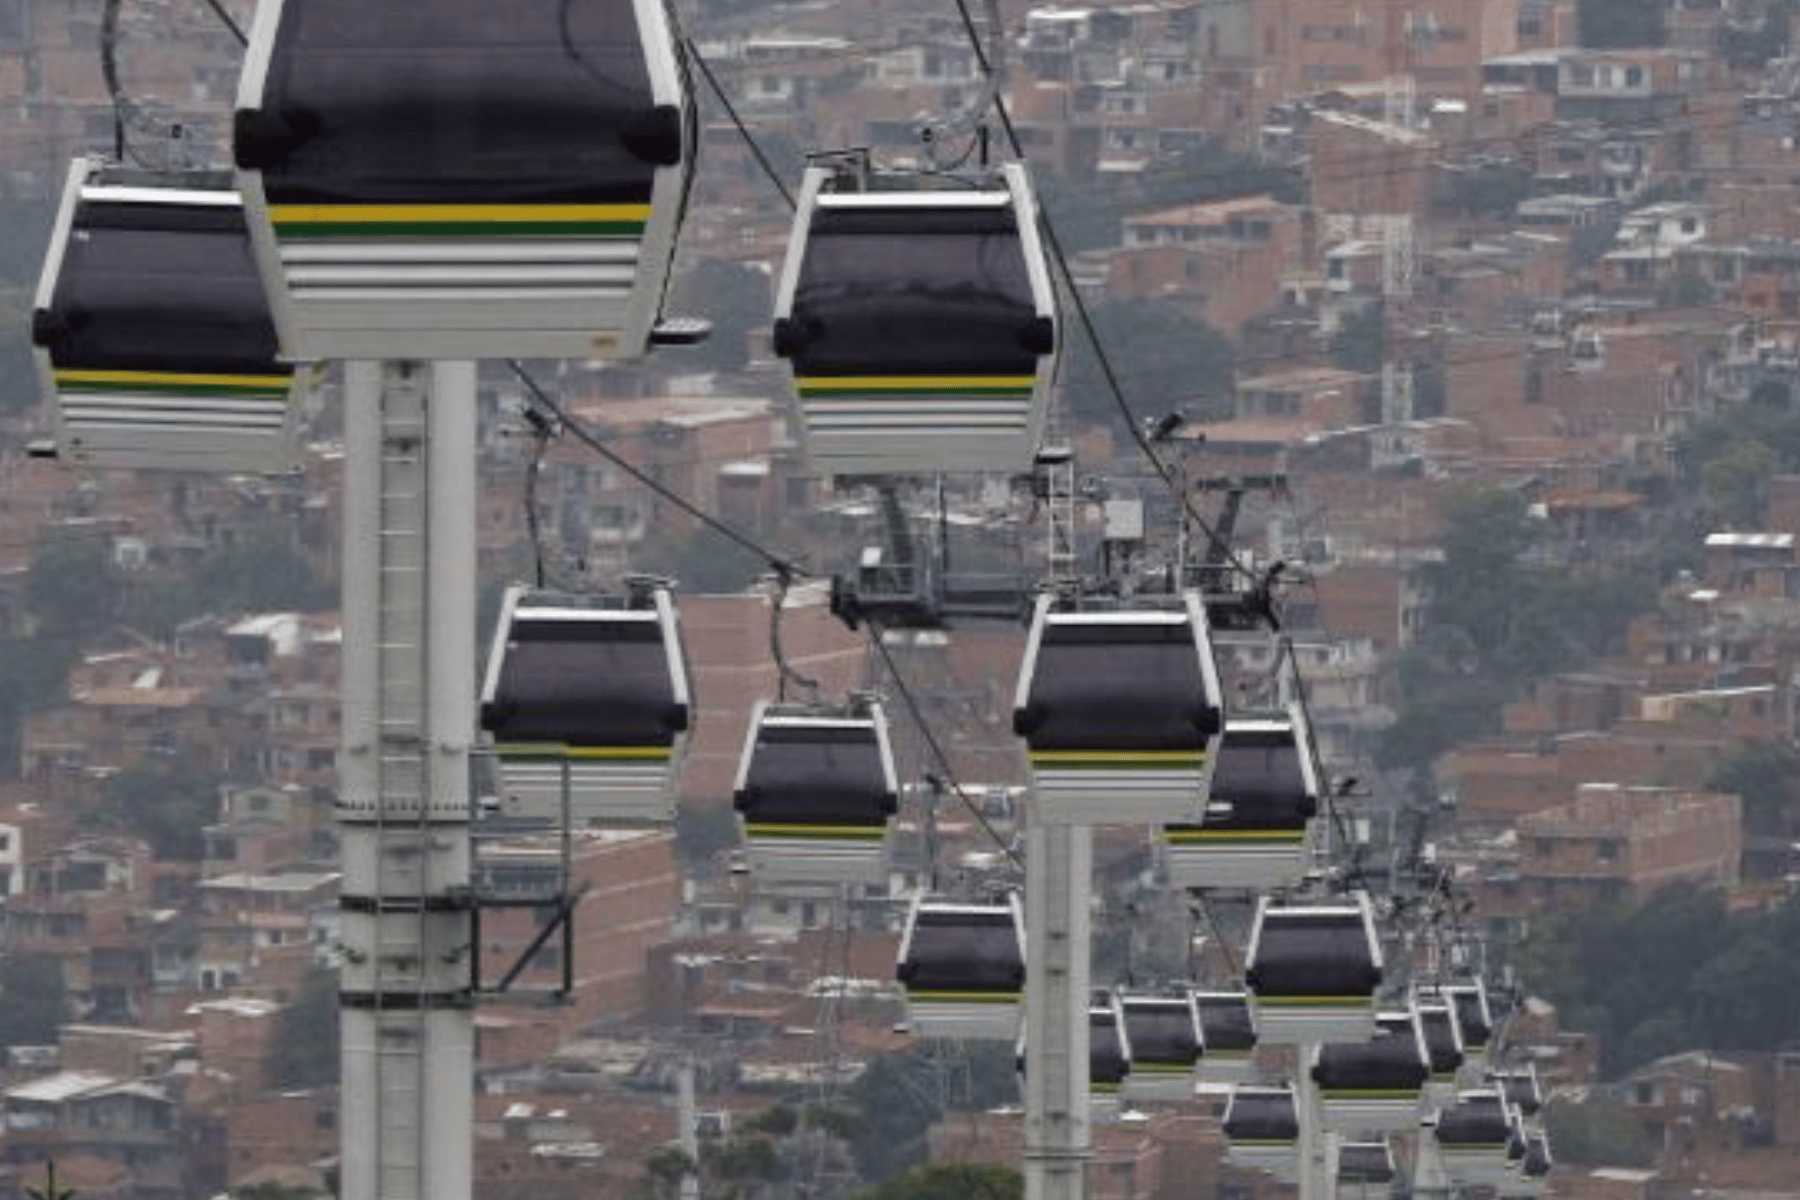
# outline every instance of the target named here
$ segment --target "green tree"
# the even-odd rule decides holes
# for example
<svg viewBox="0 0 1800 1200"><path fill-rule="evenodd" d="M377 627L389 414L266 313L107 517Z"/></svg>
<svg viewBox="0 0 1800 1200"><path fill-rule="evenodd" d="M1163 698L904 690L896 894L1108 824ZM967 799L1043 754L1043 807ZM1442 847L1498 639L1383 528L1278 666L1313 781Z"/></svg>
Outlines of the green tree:
<svg viewBox="0 0 1800 1200"><path fill-rule="evenodd" d="M1744 931L1704 965L1691 982L1693 1023L1701 1044L1712 1050L1772 1050L1784 1044L1795 1024L1792 1012L1793 997L1800 986L1800 965L1767 935L1753 929Z"/></svg>
<svg viewBox="0 0 1800 1200"><path fill-rule="evenodd" d="M921 1163L873 1188L860 1193L856 1200L1022 1200L1024 1193L1024 1176L1014 1168L992 1164L961 1162Z"/></svg>
<svg viewBox="0 0 1800 1200"><path fill-rule="evenodd" d="M1593 1099L1580 1103L1554 1098L1543 1109L1545 1128L1557 1161L1589 1167L1638 1167L1650 1165L1656 1151L1641 1123L1617 1105Z"/></svg>
<svg viewBox="0 0 1800 1200"><path fill-rule="evenodd" d="M1437 177L1433 200L1441 212L1466 218L1511 217L1520 202L1530 196L1533 180L1531 172L1519 162L1485 162L1447 165Z"/></svg>
<svg viewBox="0 0 1800 1200"><path fill-rule="evenodd" d="M68 670L76 652L73 643L65 638L43 636L30 638L0 639L0 756L0 775L16 776L19 764L19 734L23 719L29 713L57 705L66 699Z"/></svg>
<svg viewBox="0 0 1800 1200"><path fill-rule="evenodd" d="M1165 303L1131 298L1100 301L1088 309L1094 332L1134 419L1140 423L1179 409L1201 418L1227 415L1233 378L1233 347L1222 334ZM1078 322L1064 318L1063 391L1075 415L1085 423L1122 428L1124 417L1092 344Z"/></svg>
<svg viewBox="0 0 1800 1200"><path fill-rule="evenodd" d="M118 571L113 564L109 546L101 539L52 530L37 539L26 579L26 600L30 613L44 634L80 639L103 631L116 620L121 594Z"/></svg>
<svg viewBox="0 0 1800 1200"><path fill-rule="evenodd" d="M784 1138L794 1133L800 1125L800 1115L792 1106L785 1104L776 1104L757 1113L742 1122L740 1127L747 1132L764 1133L777 1138Z"/></svg>
<svg viewBox="0 0 1800 1200"><path fill-rule="evenodd" d="M292 530L274 524L251 530L208 555L197 572L196 587L202 610L229 614L274 611L317 611L335 607L339 599L335 581L319 578L307 561L294 547Z"/></svg>
<svg viewBox="0 0 1800 1200"><path fill-rule="evenodd" d="M938 1072L956 1065L934 1060L926 1051L915 1048L875 1057L850 1089L849 1098L860 1115L860 1130L850 1148L861 1177L872 1182L883 1182L918 1162L923 1157L926 1130L947 1112L939 1097ZM1017 1086L1012 1047L996 1043L970 1043L954 1050L942 1049L938 1053L958 1055L969 1080L966 1107L977 1112L1016 1100Z"/></svg>
<svg viewBox="0 0 1800 1200"><path fill-rule="evenodd" d="M1596 48L1646 47L1664 45L1667 39L1666 18L1667 0L1577 0L1578 41L1583 47Z"/></svg>
<svg viewBox="0 0 1800 1200"><path fill-rule="evenodd" d="M148 842L156 859L197 862L204 856L204 828L218 819L218 779L179 760L170 762L143 762L134 764L105 780L98 819L103 823L138 835Z"/></svg>
<svg viewBox="0 0 1800 1200"><path fill-rule="evenodd" d="M339 1037L338 972L316 967L304 977L298 992L278 1014L277 1033L271 1044L267 1068L270 1079L277 1087L293 1089L330 1085L339 1078Z"/></svg>
<svg viewBox="0 0 1800 1200"><path fill-rule="evenodd" d="M680 1146L672 1144L659 1147L648 1156L645 1163L646 1173L651 1183L652 1193L663 1200L677 1196L682 1180L697 1171L697 1164Z"/></svg>
<svg viewBox="0 0 1800 1200"><path fill-rule="evenodd" d="M755 1194L764 1186L779 1181L781 1162L773 1144L768 1138L757 1136L702 1143L699 1168L710 1186L705 1190L726 1200L739 1200Z"/></svg>
<svg viewBox="0 0 1800 1200"><path fill-rule="evenodd" d="M1509 641L1526 554L1533 546L1537 535L1523 495L1508 491L1471 489L1448 492L1441 503L1444 518L1443 563L1433 574L1432 624L1449 624L1463 630L1477 648L1497 648Z"/></svg>
<svg viewBox="0 0 1800 1200"><path fill-rule="evenodd" d="M1746 746L1718 765L1706 782L1707 789L1738 795L1743 802L1745 826L1749 832L1764 836L1784 836L1793 831L1797 783L1800 783L1800 751L1787 742L1762 741Z"/></svg>
<svg viewBox="0 0 1800 1200"><path fill-rule="evenodd" d="M1712 303L1715 295L1712 285L1691 261L1682 261L1673 275L1659 291L1658 301L1668 307L1701 307Z"/></svg>
<svg viewBox="0 0 1800 1200"><path fill-rule="evenodd" d="M48 1045L57 1042L60 1027L68 1017L68 1003L61 964L52 957L18 955L0 960L0 1049L23 1045Z"/></svg>
<svg viewBox="0 0 1800 1200"><path fill-rule="evenodd" d="M1733 529L1756 529L1762 524L1770 486L1781 465L1776 451L1762 443L1746 439L1734 443L1706 462L1701 471L1702 508L1712 525Z"/></svg>

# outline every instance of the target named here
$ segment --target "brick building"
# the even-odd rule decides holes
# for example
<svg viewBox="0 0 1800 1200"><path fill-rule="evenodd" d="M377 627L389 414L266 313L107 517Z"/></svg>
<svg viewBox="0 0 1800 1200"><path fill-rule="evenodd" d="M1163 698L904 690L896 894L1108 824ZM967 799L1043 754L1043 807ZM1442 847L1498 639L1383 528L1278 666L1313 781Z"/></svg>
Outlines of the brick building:
<svg viewBox="0 0 1800 1200"><path fill-rule="evenodd" d="M1742 850L1741 801L1736 796L1651 786L1585 782L1568 805L1522 816L1518 822L1520 897L1528 908L1562 910L1617 901L1640 901L1662 887L1681 882L1730 888L1738 883Z"/></svg>

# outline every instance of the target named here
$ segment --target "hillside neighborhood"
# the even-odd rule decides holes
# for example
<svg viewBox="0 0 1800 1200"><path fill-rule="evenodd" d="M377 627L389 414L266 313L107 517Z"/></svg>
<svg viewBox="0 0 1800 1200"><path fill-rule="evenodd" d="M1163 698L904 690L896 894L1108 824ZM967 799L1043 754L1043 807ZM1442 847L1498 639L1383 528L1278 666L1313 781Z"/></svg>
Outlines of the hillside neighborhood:
<svg viewBox="0 0 1800 1200"><path fill-rule="evenodd" d="M1794 0L1127 0L1036 6L1006 2L1004 102L1091 324L1069 320L1054 425L1082 480L1079 545L1146 554L1176 519L1131 432L1165 417L1164 461L1211 521L1234 488L1235 553L1271 578L1322 756L1352 817L1346 837L1371 874L1423 866L1457 894L1512 997L1508 1051L1546 1084L1556 1200L1800 1200L1800 592L1800 61ZM712 81L674 298L715 325L711 341L634 361L543 364L569 416L658 486L531 422L516 378L484 373L478 530L485 624L506 584L546 574L601 588L642 572L676 580L696 702L674 828L584 829L562 839L509 819L478 770L474 877L502 906L479 922L475 1186L489 1200L672 1198L683 1109L699 1124L702 1195L744 1200L851 1194L922 1162L1016 1164L1024 1141L1011 1056L910 1038L893 975L906 898L940 872L987 871L1025 816L1025 764L1008 722L1026 630L1006 621L892 635L891 649L974 805L934 792L924 732L895 730L906 796L887 885L813 895L760 890L740 867L732 791L751 708L797 671L838 692L879 685L867 635L834 616L832 576L855 574L885 515L862 491L817 476L796 433L791 381L770 345L770 305L791 215L767 169L796 178L808 154L863 148L916 167L921 116L955 110L983 70L955 7L916 0L679 4ZM97 63L103 0L0 0L0 757L0 1200L42 1195L47 1163L80 1200L297 1199L331 1194L339 1131L336 1089L338 598L344 462L335 374L317 388L298 474L239 476L91 470L30 454L50 421L29 364L29 314L49 218L70 157L110 147L117 113ZM223 164L240 47L207 3L127 0L118 39L132 135L157 166ZM1223 1161L1222 1091L1095 1126L1093 1200L1277 1200L1293 1186ZM1190 910L1160 890L1144 830L1100 837L1096 953L1108 970L1229 969L1234 910L1195 948ZM994 478L917 489L908 513L984 568L1038 561L1032 482ZM670 494L806 566L781 589ZM1268 678L1276 664L1222 638L1220 667L1236 682ZM1150 534L1118 533L1107 501L1139 502ZM567 938L536 936L571 891L580 895Z"/></svg>

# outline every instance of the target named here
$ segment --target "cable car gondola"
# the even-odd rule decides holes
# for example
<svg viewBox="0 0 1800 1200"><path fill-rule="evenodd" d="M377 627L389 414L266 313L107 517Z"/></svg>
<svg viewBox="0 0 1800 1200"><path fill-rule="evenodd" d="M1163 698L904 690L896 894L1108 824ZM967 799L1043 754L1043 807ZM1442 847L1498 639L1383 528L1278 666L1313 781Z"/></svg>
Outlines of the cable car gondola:
<svg viewBox="0 0 1800 1200"><path fill-rule="evenodd" d="M1265 1043L1285 1044L1366 1039L1375 1029L1375 991L1382 978L1382 958L1366 893L1357 892L1345 902L1278 906L1265 897L1260 898L1250 943L1245 976L1260 1037Z"/></svg>
<svg viewBox="0 0 1800 1200"><path fill-rule="evenodd" d="M1088 1078L1090 1114L1095 1119L1115 1118L1119 1114L1121 1098L1136 1070L1134 1051L1121 1004L1116 997L1108 996L1090 1005L1088 1011L1089 1062Z"/></svg>
<svg viewBox="0 0 1800 1200"><path fill-rule="evenodd" d="M1444 984L1440 989L1445 998L1455 1009L1465 1054L1470 1065L1478 1068L1485 1065L1494 1025L1488 1002L1486 986L1481 979L1468 980Z"/></svg>
<svg viewBox="0 0 1800 1200"><path fill-rule="evenodd" d="M1241 1084L1233 1088L1223 1117L1223 1131L1227 1140L1226 1159L1234 1165L1271 1172L1279 1178L1290 1181L1296 1179L1299 1163L1299 1124L1295 1094L1291 1087Z"/></svg>
<svg viewBox="0 0 1800 1200"><path fill-rule="evenodd" d="M880 883L887 875L887 825L897 810L898 790L883 708L876 700L864 698L842 707L759 703L752 718L736 782L733 804L741 816L747 861L752 875L769 884Z"/></svg>
<svg viewBox="0 0 1800 1200"><path fill-rule="evenodd" d="M899 950L896 976L904 989L908 1024L916 1037L1014 1040L1019 1030L1026 971L1023 924L1017 895L1010 895L1004 903L968 904L914 899Z"/></svg>
<svg viewBox="0 0 1800 1200"><path fill-rule="evenodd" d="M1246 1082L1252 1078L1254 1070L1253 1055L1258 1039L1254 1016L1248 993L1239 991L1219 992L1196 991L1194 1000L1202 1031L1203 1050L1198 1073L1200 1082L1210 1084L1232 1084Z"/></svg>
<svg viewBox="0 0 1800 1200"><path fill-rule="evenodd" d="M1190 590L1177 608L1120 608L1105 610L1059 610L1050 594L1039 596L1022 664L1013 717L1014 732L1025 739L1032 791L1033 819L1051 824L1160 823L1199 819L1213 769L1213 745L1222 722L1221 690L1200 597Z"/></svg>
<svg viewBox="0 0 1800 1200"><path fill-rule="evenodd" d="M1319 806L1320 790L1309 727L1303 711L1297 706L1283 714L1228 717L1215 754L1216 763L1202 822L1165 825L1161 833L1170 885L1182 888L1238 888L1262 891L1294 885L1302 878L1309 862L1308 835Z"/></svg>
<svg viewBox="0 0 1800 1200"><path fill-rule="evenodd" d="M80 158L71 165L36 297L31 336L42 387L55 400L57 458L87 466L257 472L292 469L298 462L298 410L309 373L280 360L276 332L253 259L242 202L224 173L172 174L105 167Z"/></svg>
<svg viewBox="0 0 1800 1200"><path fill-rule="evenodd" d="M1415 995L1413 1007L1418 1016L1424 1039L1431 1073L1427 1089L1429 1098L1433 1103L1445 1104L1454 1100L1458 1072L1467 1061L1455 1008L1448 1000L1433 990L1420 989Z"/></svg>
<svg viewBox="0 0 1800 1200"><path fill-rule="evenodd" d="M917 186L838 190L839 176L824 168L809 168L803 181L775 304L774 351L792 364L810 459L823 475L1026 472L1039 447L1056 360L1056 297L1038 233L1035 202L1024 166L1014 162L980 184L943 178L919 180Z"/></svg>
<svg viewBox="0 0 1800 1200"><path fill-rule="evenodd" d="M1336 1158L1335 1177L1339 1186L1339 1196L1345 1200L1351 1195L1385 1195L1397 1176L1391 1145L1384 1140L1347 1140L1336 1143ZM1348 1192L1347 1188L1357 1188L1355 1193Z"/></svg>
<svg viewBox="0 0 1800 1200"><path fill-rule="evenodd" d="M1131 1071L1125 1085L1126 1098L1135 1102L1189 1100L1198 1081L1198 1068L1204 1052L1199 1012L1193 992L1187 990L1177 995L1124 992L1119 998L1132 1055Z"/></svg>
<svg viewBox="0 0 1800 1200"><path fill-rule="evenodd" d="M1507 1179L1509 1171L1508 1143L1513 1131L1512 1114L1501 1093L1493 1088L1459 1092L1455 1102L1439 1113L1433 1133L1444 1168L1452 1181L1460 1185L1497 1184Z"/></svg>
<svg viewBox="0 0 1800 1200"><path fill-rule="evenodd" d="M1548 1177L1554 1164L1547 1135L1541 1131L1524 1131L1521 1152L1513 1162L1508 1176L1496 1184L1496 1194L1503 1200L1536 1200L1546 1194Z"/></svg>
<svg viewBox="0 0 1800 1200"><path fill-rule="evenodd" d="M1415 1012L1407 1010L1378 1013L1375 1037L1365 1042L1331 1042L1320 1045L1314 1056L1311 1075L1317 1086L1323 1127L1344 1132L1396 1132L1416 1127L1424 1094L1424 1085L1430 1073L1422 1032Z"/></svg>
<svg viewBox="0 0 1800 1200"><path fill-rule="evenodd" d="M565 597L513 585L504 594L481 693L480 726L493 736L501 811L510 816L559 822L566 792L572 823L665 823L675 816L674 776L690 719L690 693L677 612L670 589L659 581L635 581L626 598Z"/></svg>
<svg viewBox="0 0 1800 1200"><path fill-rule="evenodd" d="M564 357L629 357L642 353L652 333L664 291L694 150L691 103L661 0L575 5L555 0L522 0L500 5L451 0L396 6L353 0L270 0L258 6L240 81L233 147L251 228L284 348L292 355L328 359Z"/></svg>

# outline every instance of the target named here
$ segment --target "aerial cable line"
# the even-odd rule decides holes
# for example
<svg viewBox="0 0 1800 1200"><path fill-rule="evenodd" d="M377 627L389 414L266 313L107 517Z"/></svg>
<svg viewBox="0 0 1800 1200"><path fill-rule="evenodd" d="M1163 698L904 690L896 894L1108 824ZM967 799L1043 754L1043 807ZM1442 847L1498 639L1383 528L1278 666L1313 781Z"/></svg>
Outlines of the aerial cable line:
<svg viewBox="0 0 1800 1200"><path fill-rule="evenodd" d="M228 11L224 9L220 0L202 0L231 34L241 47L248 46L248 36Z"/></svg>
<svg viewBox="0 0 1800 1200"><path fill-rule="evenodd" d="M737 529L703 510L680 495L667 488L609 448L598 438L572 419L545 391L518 359L507 359L507 365L528 389L537 403L583 443L635 480L723 537L765 561L777 575L791 577L801 573L792 560L768 550Z"/></svg>
<svg viewBox="0 0 1800 1200"><path fill-rule="evenodd" d="M935 734L911 689L907 685L882 637L882 631L871 622L865 626L868 639L882 660L888 676L893 682L951 792L956 795L978 824L1003 851L1014 865L1022 867L1023 863L1010 841L1003 837L969 796L960 782L955 778L948 754Z"/></svg>
<svg viewBox="0 0 1800 1200"><path fill-rule="evenodd" d="M766 176L777 190L790 212L797 208L796 200L753 135L745 124L709 65L690 36L682 33L680 37L681 43L695 63L742 139L748 147Z"/></svg>

